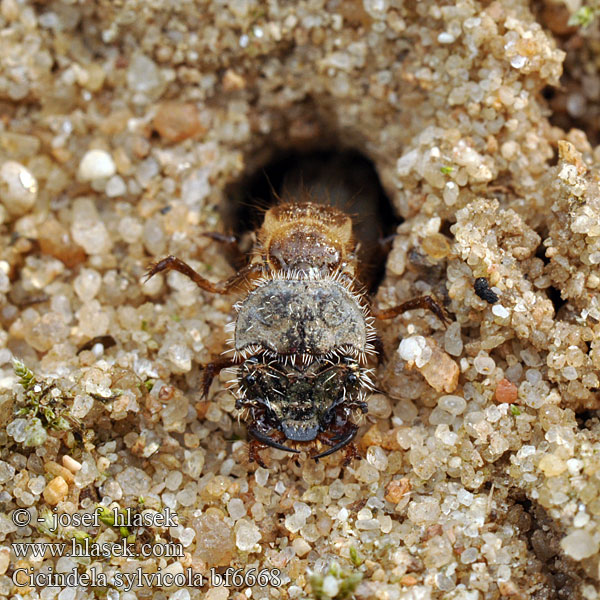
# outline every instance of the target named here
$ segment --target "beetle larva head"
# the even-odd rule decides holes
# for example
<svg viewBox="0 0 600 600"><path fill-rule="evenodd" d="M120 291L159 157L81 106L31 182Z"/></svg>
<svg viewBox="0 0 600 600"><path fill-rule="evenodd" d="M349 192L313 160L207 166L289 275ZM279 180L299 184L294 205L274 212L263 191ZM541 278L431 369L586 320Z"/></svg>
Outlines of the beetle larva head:
<svg viewBox="0 0 600 600"><path fill-rule="evenodd" d="M359 401L361 384L360 379L360 368L355 361L343 359L336 363L319 358L313 359L311 363L303 367L278 361L263 362L261 358L254 357L244 362L240 370L239 383L244 399L242 404L252 406L254 414L260 414L262 423L271 428L281 431L288 440L305 442L314 440L320 432L326 431L334 420L338 411L354 407Z"/></svg>

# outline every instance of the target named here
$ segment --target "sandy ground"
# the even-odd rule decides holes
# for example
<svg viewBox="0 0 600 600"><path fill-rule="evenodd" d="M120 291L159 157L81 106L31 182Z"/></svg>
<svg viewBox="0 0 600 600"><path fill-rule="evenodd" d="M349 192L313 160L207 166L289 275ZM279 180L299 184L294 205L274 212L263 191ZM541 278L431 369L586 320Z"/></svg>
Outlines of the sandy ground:
<svg viewBox="0 0 600 600"><path fill-rule="evenodd" d="M163 598L225 600L280 598L477 599L597 599L600 576L600 213L598 124L600 39L597 21L585 28L566 24L579 3L364 0L185 2L126 0L120 1L0 1L0 596L44 600ZM384 308L427 292L437 295L454 318L448 329L426 310L412 311L378 327L387 358L376 367L379 392L370 396L357 444L363 458L344 468L340 452L317 463L304 457L296 464L278 449L263 452L268 469L248 463L246 433L223 375L205 400L200 393L201 367L224 350L237 295L217 296L201 291L177 272L142 283L148 263L172 253L215 282L235 273L228 247L201 234L241 227L223 216L250 177L286 155L326 151L331 159L349 149L371 162L400 224L374 302ZM105 556L56 554L18 555L14 543L116 544ZM118 518L128 508L153 522L119 527ZM52 573L76 577L45 585L29 576ZM99 512L98 524L77 524L74 516ZM52 511L74 517L54 530ZM167 509L177 515L177 524L159 521ZM124 543L135 555L121 557L115 548ZM179 556L155 556L170 547L181 549ZM139 577L128 588L122 576Z"/></svg>

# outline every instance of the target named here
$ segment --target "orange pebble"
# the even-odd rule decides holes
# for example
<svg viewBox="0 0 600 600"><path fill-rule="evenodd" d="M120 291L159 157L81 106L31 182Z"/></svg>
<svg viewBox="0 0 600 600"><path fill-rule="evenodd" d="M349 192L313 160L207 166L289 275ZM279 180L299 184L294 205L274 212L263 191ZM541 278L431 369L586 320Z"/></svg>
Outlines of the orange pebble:
<svg viewBox="0 0 600 600"><path fill-rule="evenodd" d="M402 478L402 479L390 481L386 488L385 499L390 502L396 504L400 502L404 495L410 491L411 487L410 481L406 478Z"/></svg>
<svg viewBox="0 0 600 600"><path fill-rule="evenodd" d="M168 101L162 103L159 107L153 121L153 125L156 130L163 139L168 142L179 142L195 135L204 135L206 130L200 121L197 108L194 104L188 103L182 103L174 101Z"/></svg>
<svg viewBox="0 0 600 600"><path fill-rule="evenodd" d="M517 399L518 393L516 385L510 381L505 378L498 382L496 390L495 395L497 402L502 403L514 403Z"/></svg>

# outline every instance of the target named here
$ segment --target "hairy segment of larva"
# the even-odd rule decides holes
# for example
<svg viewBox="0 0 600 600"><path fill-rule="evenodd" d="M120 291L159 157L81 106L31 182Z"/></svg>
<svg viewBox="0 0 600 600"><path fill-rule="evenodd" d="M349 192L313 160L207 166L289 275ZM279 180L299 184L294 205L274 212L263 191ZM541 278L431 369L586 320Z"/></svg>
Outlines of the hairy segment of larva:
<svg viewBox="0 0 600 600"><path fill-rule="evenodd" d="M207 394L213 378L222 369L231 369L235 375L233 391L241 417L248 423L249 460L267 466L258 452L269 446L297 454L305 449L315 461L344 448L346 463L358 455L353 440L358 430L357 417L367 412L366 394L376 388L369 362L377 359L377 338L373 323L375 318L391 318L407 310L425 308L432 311L445 325L447 318L442 307L430 296L419 297L382 312L374 310L356 276L358 265L351 217L339 209L314 202L287 201L267 209L246 266L225 282L211 283L180 259L170 256L149 267L148 278L161 271L176 270L189 277L202 289L221 294L237 291L243 296L235 306L236 313L228 349L223 356L203 368L203 394Z"/></svg>

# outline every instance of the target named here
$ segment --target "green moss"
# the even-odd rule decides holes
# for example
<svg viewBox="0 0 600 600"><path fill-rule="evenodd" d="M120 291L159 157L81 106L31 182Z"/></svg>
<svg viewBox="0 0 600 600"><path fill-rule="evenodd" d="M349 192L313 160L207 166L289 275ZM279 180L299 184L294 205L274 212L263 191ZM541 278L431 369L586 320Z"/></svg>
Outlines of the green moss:
<svg viewBox="0 0 600 600"><path fill-rule="evenodd" d="M139 384L139 388L142 393L146 393L150 392L153 388L155 383L155 379L148 379L143 382Z"/></svg>
<svg viewBox="0 0 600 600"><path fill-rule="evenodd" d="M313 597L317 600L343 600L352 597L358 585L363 580L363 574L358 571L354 571L348 572L343 570L337 562L332 562L328 571L324 574L311 574L310 581ZM326 576L332 576L337 579L339 585L337 594L331 597L324 589L323 584Z"/></svg>
<svg viewBox="0 0 600 600"><path fill-rule="evenodd" d="M14 371L19 379L19 383L23 386L26 391L30 389L36 382L35 374L21 361L15 358L13 361L13 365Z"/></svg>
<svg viewBox="0 0 600 600"><path fill-rule="evenodd" d="M21 361L14 359L13 364L14 372L18 378L18 382L23 388L24 392L22 401L17 404L15 411L16 417L24 417L29 420L25 429L26 435L23 443L27 447L35 447L41 445L47 440L47 430L64 431L71 429L71 424L65 415L67 415L66 397L62 391L52 384L39 380L33 372Z"/></svg>
<svg viewBox="0 0 600 600"><path fill-rule="evenodd" d="M102 505L97 505L97 509L100 509L98 514L100 521L109 526L113 527L117 527L115 520L113 511ZM128 538L131 534L127 527L123 526L118 526L119 531L122 537ZM123 514L125 519L125 513L121 513Z"/></svg>
<svg viewBox="0 0 600 600"><path fill-rule="evenodd" d="M571 15L568 21L568 25L573 26L579 26L585 28L589 26L600 13L600 3L596 2L589 5L584 5Z"/></svg>
<svg viewBox="0 0 600 600"><path fill-rule="evenodd" d="M363 560L363 559L359 554L357 549L353 546L351 546L349 550L350 558L353 564L357 567L358 567L362 564Z"/></svg>

